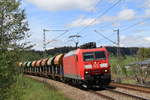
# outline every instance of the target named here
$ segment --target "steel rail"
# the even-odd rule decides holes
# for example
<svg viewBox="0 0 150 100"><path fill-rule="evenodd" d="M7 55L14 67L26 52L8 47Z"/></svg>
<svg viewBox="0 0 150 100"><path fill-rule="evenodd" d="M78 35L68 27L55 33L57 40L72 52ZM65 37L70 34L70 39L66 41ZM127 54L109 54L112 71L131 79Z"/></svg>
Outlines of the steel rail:
<svg viewBox="0 0 150 100"><path fill-rule="evenodd" d="M48 87L49 83L46 81L50 79L42 77L38 77L36 76L32 77L32 75L25 75L25 77L27 77L37 81L41 83L43 83L47 85ZM94 91L92 90L88 90L90 89L86 90L82 90L85 91L98 96L109 100L116 100L114 99L113 98L102 94ZM78 88L74 86L73 86L73 87ZM71 86L73 85L69 85ZM35 79L35 77L36 77L36 78ZM41 78L42 78L42 79L41 80Z"/></svg>
<svg viewBox="0 0 150 100"><path fill-rule="evenodd" d="M145 87L141 86L128 84L116 83L110 83L110 86L115 86L116 87L128 89L142 92L146 93L150 93L150 88L149 87Z"/></svg>
<svg viewBox="0 0 150 100"><path fill-rule="evenodd" d="M115 90L107 88L104 88L108 90L107 91L114 93L115 93L126 96L130 97L134 99L135 98L137 100L150 100L150 99L142 97L142 96L133 95L123 92L122 92Z"/></svg>
<svg viewBox="0 0 150 100"><path fill-rule="evenodd" d="M96 95L101 97L104 98L108 99L109 100L115 100L115 99L109 96L105 95L101 93L90 90L87 92L89 92Z"/></svg>

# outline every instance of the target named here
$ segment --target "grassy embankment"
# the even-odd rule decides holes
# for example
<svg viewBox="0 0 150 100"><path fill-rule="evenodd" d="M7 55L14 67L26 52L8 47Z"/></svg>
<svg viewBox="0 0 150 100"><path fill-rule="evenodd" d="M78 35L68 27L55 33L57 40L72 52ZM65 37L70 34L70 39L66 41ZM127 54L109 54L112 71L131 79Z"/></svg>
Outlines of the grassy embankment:
<svg viewBox="0 0 150 100"><path fill-rule="evenodd" d="M10 96L8 100L70 100L70 99L66 97L58 91L55 87L41 83L31 79L23 77L24 76L21 76L17 77L17 79L18 80L16 84L14 85L13 86L11 90L12 94L15 94L11 96L11 98ZM16 93L13 93L14 92Z"/></svg>
<svg viewBox="0 0 150 100"><path fill-rule="evenodd" d="M136 61L135 57L131 56L127 56L124 58L117 59L119 58L112 56L110 58L111 69L112 75L112 79L115 80L118 78L120 78L122 83L124 83L135 84L136 82L136 81L133 77L133 72L130 67L128 70L126 67L125 69L125 66L131 63L136 62ZM116 66L119 65L119 67Z"/></svg>

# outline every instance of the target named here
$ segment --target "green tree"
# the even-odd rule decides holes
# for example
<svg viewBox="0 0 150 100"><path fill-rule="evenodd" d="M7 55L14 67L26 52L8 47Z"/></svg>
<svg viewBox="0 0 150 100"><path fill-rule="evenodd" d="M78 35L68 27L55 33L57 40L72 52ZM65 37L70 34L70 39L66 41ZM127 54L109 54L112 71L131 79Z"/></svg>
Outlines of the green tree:
<svg viewBox="0 0 150 100"><path fill-rule="evenodd" d="M140 83L141 84L145 84L147 80L150 75L150 69L149 64L145 65L147 64L141 65L143 64L135 64L132 68L134 79L135 77L136 82ZM140 48L137 53L137 59L136 57L138 63L139 62L140 62L148 58L150 58L150 48Z"/></svg>
<svg viewBox="0 0 150 100"><path fill-rule="evenodd" d="M28 25L26 20L25 11L20 8L20 4L19 0L0 0L0 96L0 100L5 100L8 96L9 94L9 90L14 83L16 82L15 77L17 74L16 66L15 61L16 63L19 59L19 57L20 49L25 47L26 43L20 43L19 41L24 39L27 34L28 29Z"/></svg>
<svg viewBox="0 0 150 100"><path fill-rule="evenodd" d="M138 59L143 60L147 58L150 58L150 48L140 48L137 53L137 55Z"/></svg>

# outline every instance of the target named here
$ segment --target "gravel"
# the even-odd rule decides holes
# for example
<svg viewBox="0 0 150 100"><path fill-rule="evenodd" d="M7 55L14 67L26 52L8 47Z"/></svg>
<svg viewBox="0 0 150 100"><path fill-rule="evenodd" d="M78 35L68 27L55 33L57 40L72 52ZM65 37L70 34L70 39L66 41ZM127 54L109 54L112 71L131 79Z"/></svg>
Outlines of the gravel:
<svg viewBox="0 0 150 100"><path fill-rule="evenodd" d="M128 89L120 88L116 88L117 91L125 92L129 94L139 96L150 99L150 94L148 93L144 93L141 91L137 91Z"/></svg>
<svg viewBox="0 0 150 100"><path fill-rule="evenodd" d="M97 95L84 90L82 90L78 88L74 87L64 83L57 81L46 78L34 76L27 75L25 76L36 80L40 81L44 82L43 81L53 86L57 89L63 94L67 97L73 100L108 100L108 99L101 96L99 96ZM111 92L107 90L102 90L100 91L96 91L99 92L101 94L106 95L115 99L116 100L136 100L130 97L126 96ZM119 88L114 89L121 92L123 92L133 95L141 96L146 98L150 98L150 95L147 93L142 93L137 91L125 89Z"/></svg>
<svg viewBox="0 0 150 100"><path fill-rule="evenodd" d="M25 77L27 77L40 81L45 82L55 87L56 88L63 94L67 97L73 100L108 100L104 98L94 94L87 91L82 90L78 88L73 87L69 85L65 84L61 82L56 81L49 79L35 76L25 75Z"/></svg>

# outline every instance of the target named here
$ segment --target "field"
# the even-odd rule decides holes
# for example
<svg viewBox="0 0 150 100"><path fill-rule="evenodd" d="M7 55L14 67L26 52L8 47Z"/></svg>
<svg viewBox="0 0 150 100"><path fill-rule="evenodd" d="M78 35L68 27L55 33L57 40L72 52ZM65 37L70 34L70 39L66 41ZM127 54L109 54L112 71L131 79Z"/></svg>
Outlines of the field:
<svg viewBox="0 0 150 100"><path fill-rule="evenodd" d="M124 83L135 84L143 84L142 80L143 81L144 81L145 86L146 85L145 83L150 81L149 77L145 78L145 76L144 76L146 72L147 69L142 69L142 67L133 66L133 65L127 68L126 66L130 66L128 65L134 62L140 61L140 60L136 58L138 57L130 56L125 56L123 59L123 57L118 59L117 57L111 56L110 59L112 79L118 82ZM139 81L139 82L137 81L138 79Z"/></svg>
<svg viewBox="0 0 150 100"><path fill-rule="evenodd" d="M38 82L34 80L27 78L26 78L21 75L22 76L17 77L18 79L16 80L18 80L16 84L13 86L11 90L13 90L10 92L15 92L13 91L16 90L15 93L12 93L14 94L7 99L10 100L70 100L70 99L64 96L62 96L64 95L60 93L55 87L41 83Z"/></svg>

